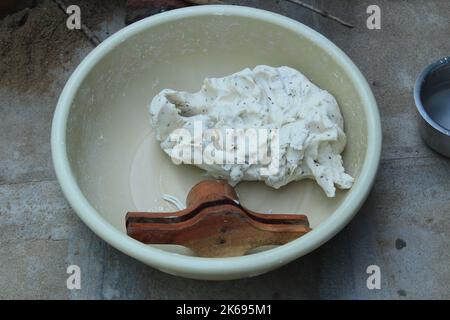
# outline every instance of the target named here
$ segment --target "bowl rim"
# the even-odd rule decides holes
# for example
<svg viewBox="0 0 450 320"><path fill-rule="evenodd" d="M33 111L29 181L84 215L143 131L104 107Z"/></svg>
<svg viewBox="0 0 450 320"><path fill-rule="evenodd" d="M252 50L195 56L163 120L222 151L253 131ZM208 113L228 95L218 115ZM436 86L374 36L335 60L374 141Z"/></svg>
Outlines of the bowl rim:
<svg viewBox="0 0 450 320"><path fill-rule="evenodd" d="M366 80L357 67L345 53L324 36L299 22L284 16L260 9L231 5L209 5L183 8L162 13L149 17L125 27L101 43L85 57L69 78L59 98L52 122L51 143L52 156L57 178L65 196L76 213L89 228L101 238L120 251L160 270L171 274L200 279L234 279L259 275L288 263L316 249L335 235L352 219L365 200L374 182L380 160L382 140L379 111L373 94ZM311 40L323 49L328 51L344 69L354 81L363 102L363 107L367 116L368 146L360 176L355 182L352 191L332 215L311 232L287 244L265 251L242 257L214 258L193 257L172 253L143 244L129 237L114 227L95 210L84 196L77 183L69 162L66 147L66 126L73 100L82 82L90 71L102 58L128 38L154 26L182 18L206 15L227 15L260 20L283 27Z"/></svg>

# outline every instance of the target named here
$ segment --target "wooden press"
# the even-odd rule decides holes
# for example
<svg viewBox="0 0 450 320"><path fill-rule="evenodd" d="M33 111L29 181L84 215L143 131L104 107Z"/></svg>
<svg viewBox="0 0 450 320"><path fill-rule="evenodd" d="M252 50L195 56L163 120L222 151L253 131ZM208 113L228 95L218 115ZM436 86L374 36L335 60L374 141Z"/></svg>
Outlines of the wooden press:
<svg viewBox="0 0 450 320"><path fill-rule="evenodd" d="M266 214L254 212L242 206L234 189L227 182L220 180L207 180L199 183L192 188L187 197L187 208L176 212L128 212L126 216L126 226L127 234L133 238L146 244L174 244L188 247L200 257L221 257L238 256L246 254L249 250L267 245L280 245L285 244L305 234L310 231L308 219L305 215L289 214Z"/></svg>

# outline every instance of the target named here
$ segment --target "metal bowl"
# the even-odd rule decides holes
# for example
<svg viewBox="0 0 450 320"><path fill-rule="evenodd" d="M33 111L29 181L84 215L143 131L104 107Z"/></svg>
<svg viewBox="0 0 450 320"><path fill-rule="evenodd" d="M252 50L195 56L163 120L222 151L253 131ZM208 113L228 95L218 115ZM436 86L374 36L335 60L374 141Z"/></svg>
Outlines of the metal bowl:
<svg viewBox="0 0 450 320"><path fill-rule="evenodd" d="M450 57L446 57L428 66L420 75L416 82L414 90L414 97L416 106L421 116L420 121L420 134L427 145L437 152L447 157L450 157Z"/></svg>

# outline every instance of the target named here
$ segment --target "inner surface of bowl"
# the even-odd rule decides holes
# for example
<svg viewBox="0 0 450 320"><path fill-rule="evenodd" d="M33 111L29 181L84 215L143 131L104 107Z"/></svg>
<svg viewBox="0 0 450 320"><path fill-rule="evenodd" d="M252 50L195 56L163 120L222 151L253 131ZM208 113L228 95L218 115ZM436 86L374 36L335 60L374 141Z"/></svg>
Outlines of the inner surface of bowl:
<svg viewBox="0 0 450 320"><path fill-rule="evenodd" d="M162 194L170 194L183 201L192 186L197 182L206 178L203 171L187 165L175 166L159 147L149 125L148 105L153 97L164 88L191 91L198 91L204 78L225 76L245 68L263 64L271 66L288 66L299 70L320 87L329 91L335 96L343 113L348 143L343 156L346 171L354 177L357 183L366 155L368 143L367 118L363 106L363 100L355 82L332 54L314 42L312 38L278 24L248 16L217 15L180 16L177 20L163 21L124 39L94 64L78 89L68 115L66 135L66 146L71 169L81 191L93 207L114 227L125 233L125 215L127 211L175 211L173 207L162 199ZM314 181L300 181L276 190L266 186L261 182L242 183L237 186L237 191L243 204L255 212L306 213L313 229L328 219L340 205L354 190L338 191L336 198L329 199ZM164 247L164 250L173 250L186 254L191 253L181 248Z"/></svg>

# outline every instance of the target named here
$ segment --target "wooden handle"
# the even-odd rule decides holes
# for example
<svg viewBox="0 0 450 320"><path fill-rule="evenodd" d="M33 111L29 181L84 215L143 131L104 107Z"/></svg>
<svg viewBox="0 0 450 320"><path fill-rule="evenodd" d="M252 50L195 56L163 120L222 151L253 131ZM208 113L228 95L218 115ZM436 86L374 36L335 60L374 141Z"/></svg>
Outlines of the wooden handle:
<svg viewBox="0 0 450 320"><path fill-rule="evenodd" d="M246 254L249 250L266 245L282 245L299 237L310 231L308 219L305 215L287 214L264 214L250 211L242 206L234 189L226 181L214 180L208 180L199 183L192 188L187 197L187 208L177 212L129 212L126 216L126 224L127 234L137 240L147 244L174 244L186 246L200 256L205 257L219 257L238 256Z"/></svg>

